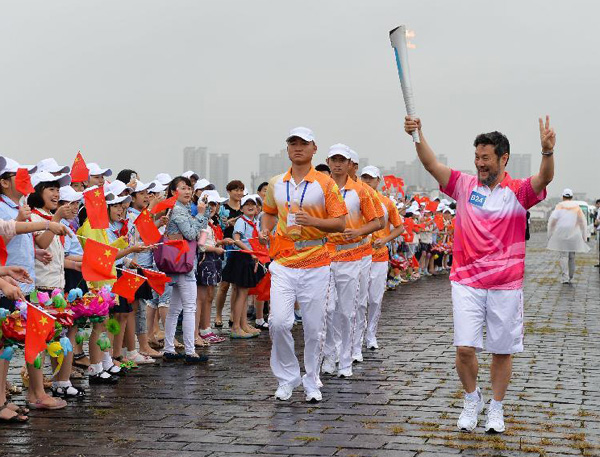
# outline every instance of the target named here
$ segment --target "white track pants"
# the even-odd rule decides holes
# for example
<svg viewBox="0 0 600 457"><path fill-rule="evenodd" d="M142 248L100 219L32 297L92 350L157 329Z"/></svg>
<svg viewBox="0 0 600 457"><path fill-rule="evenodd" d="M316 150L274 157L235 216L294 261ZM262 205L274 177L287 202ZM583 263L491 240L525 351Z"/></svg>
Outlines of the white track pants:
<svg viewBox="0 0 600 457"><path fill-rule="evenodd" d="M361 355L364 336L367 325L367 306L370 275L372 260L372 256L369 255L361 259L359 282L359 288L356 313L354 330L353 334L352 357L357 357Z"/></svg>
<svg viewBox="0 0 600 457"><path fill-rule="evenodd" d="M372 262L370 271L370 275L368 295L368 312L366 336L366 340L367 346L373 345L377 344L376 335L379 321L382 309L382 301L385 290L388 270L388 261L383 262Z"/></svg>
<svg viewBox="0 0 600 457"><path fill-rule="evenodd" d="M269 268L271 275L271 300L269 318L269 331L272 342L271 361L271 368L280 385L291 385L295 387L299 385L301 381L299 362L295 354L293 337L291 332L294 321L294 303L298 302L302 312L304 339L304 364L306 373L302 378L302 382L307 393L319 390L318 383L321 358L325 338L326 312L327 301L330 279L330 266L308 269L290 268L283 266L276 262L272 262Z"/></svg>
<svg viewBox="0 0 600 457"><path fill-rule="evenodd" d="M338 351L335 347L339 345L339 369L344 370L352 367L351 351L352 347L354 326L359 288L359 273L361 265L361 260L346 262L332 262L331 267L332 281L336 294L330 294L327 309L327 333L324 356L334 361ZM337 341L338 335L340 341Z"/></svg>

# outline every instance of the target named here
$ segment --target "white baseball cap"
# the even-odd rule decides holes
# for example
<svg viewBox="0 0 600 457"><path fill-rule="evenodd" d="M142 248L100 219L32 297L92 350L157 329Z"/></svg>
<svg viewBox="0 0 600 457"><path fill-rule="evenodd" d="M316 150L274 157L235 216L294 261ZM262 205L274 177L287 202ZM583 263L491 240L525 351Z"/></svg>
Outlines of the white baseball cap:
<svg viewBox="0 0 600 457"><path fill-rule="evenodd" d="M113 171L109 168L104 168L106 169L100 168L100 166L96 163L91 162L87 164L90 176L96 176L100 175L107 176L111 176Z"/></svg>
<svg viewBox="0 0 600 457"><path fill-rule="evenodd" d="M354 163L358 165L359 163L359 158L357 153L353 150L349 148L348 147L350 154L350 160Z"/></svg>
<svg viewBox="0 0 600 457"><path fill-rule="evenodd" d="M211 184L207 179L203 178L201 179L199 179L194 186L194 191L200 190L205 188L211 185Z"/></svg>
<svg viewBox="0 0 600 457"><path fill-rule="evenodd" d="M315 140L313 132L309 128L303 127L298 127L291 129L288 136L285 142L289 142L291 138L296 137L298 137L306 141L310 142Z"/></svg>
<svg viewBox="0 0 600 457"><path fill-rule="evenodd" d="M154 182L146 183L146 184L138 180L136 182L136 186L132 191L133 193L140 192L147 190L153 189L155 186Z"/></svg>
<svg viewBox="0 0 600 457"><path fill-rule="evenodd" d="M107 184L104 189L105 193L106 194L111 192L114 196L118 196L122 193L126 191L129 195L133 190L129 187L126 184L119 180L116 180L111 183Z"/></svg>
<svg viewBox="0 0 600 457"><path fill-rule="evenodd" d="M222 198L216 190L207 190L202 192L200 199L201 200L206 197L208 203L219 203L219 204L224 202L227 201L227 198Z"/></svg>
<svg viewBox="0 0 600 457"><path fill-rule="evenodd" d="M574 194L573 195L573 191L569 188L565 188L562 193L562 195L563 197L572 198Z"/></svg>
<svg viewBox="0 0 600 457"><path fill-rule="evenodd" d="M37 166L27 165L21 165L13 159L2 157L2 160L0 160L0 165L4 165L1 168L2 170L0 174L9 173L16 173L19 168L27 168L30 174L34 174L37 170Z"/></svg>
<svg viewBox="0 0 600 457"><path fill-rule="evenodd" d="M43 182L58 182L60 188L65 186L69 186L71 182L71 178L69 174L64 174L56 176L47 171L42 171L32 175L31 179L31 183L33 187L34 187Z"/></svg>
<svg viewBox="0 0 600 457"><path fill-rule="evenodd" d="M2 174L4 173L4 169L6 166L7 161L5 157L1 156L0 157L0 174Z"/></svg>
<svg viewBox="0 0 600 457"><path fill-rule="evenodd" d="M340 155L347 159L351 159L350 150L347 145L340 143L339 143L332 145L329 149L329 150L327 158L330 158L336 155Z"/></svg>
<svg viewBox="0 0 600 457"><path fill-rule="evenodd" d="M52 173L69 174L71 170L69 166L60 166L54 158L48 158L40 161L37 165L37 172L46 171Z"/></svg>
<svg viewBox="0 0 600 457"><path fill-rule="evenodd" d="M360 174L361 176L365 174L374 178L381 178L381 174L379 168L378 168L374 166L365 166L362 170Z"/></svg>
<svg viewBox="0 0 600 457"><path fill-rule="evenodd" d="M105 199L106 199L108 205L112 205L121 203L125 202L127 203L131 202L132 198L130 195L118 196L115 195L109 192L109 193L105 195Z"/></svg>
<svg viewBox="0 0 600 457"><path fill-rule="evenodd" d="M193 177L198 180L199 179L199 175L193 171L192 170L188 170L182 174L182 176L187 178L190 179Z"/></svg>
<svg viewBox="0 0 600 457"><path fill-rule="evenodd" d="M251 201L253 201L256 205L262 204L262 199L256 194L250 194L252 195L247 195L242 198L241 202L241 206L244 206L246 202Z"/></svg>
<svg viewBox="0 0 600 457"><path fill-rule="evenodd" d="M78 202L82 200L83 196L83 192L78 192L74 190L71 186L65 186L60 188L59 193L59 200L61 201L74 202Z"/></svg>
<svg viewBox="0 0 600 457"><path fill-rule="evenodd" d="M166 185L162 184L159 180L155 180L151 182L155 184L153 188L152 188L148 190L152 193L160 193L164 191L168 188L168 185Z"/></svg>
<svg viewBox="0 0 600 457"><path fill-rule="evenodd" d="M449 207L445 207L443 211L443 213L447 213L454 214L454 211Z"/></svg>
<svg viewBox="0 0 600 457"><path fill-rule="evenodd" d="M173 179L169 174L165 173L160 173L156 175L155 180L156 181L162 185L167 186L172 180Z"/></svg>

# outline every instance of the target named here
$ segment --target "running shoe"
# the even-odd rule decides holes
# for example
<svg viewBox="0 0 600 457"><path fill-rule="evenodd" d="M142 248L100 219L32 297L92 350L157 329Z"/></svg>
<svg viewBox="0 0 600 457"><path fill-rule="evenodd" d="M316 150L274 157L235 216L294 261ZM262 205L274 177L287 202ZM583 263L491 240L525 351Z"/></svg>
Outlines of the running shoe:
<svg viewBox="0 0 600 457"><path fill-rule="evenodd" d="M322 401L322 395L319 389L311 392L307 393L306 398L306 402L311 403L317 403L321 401Z"/></svg>
<svg viewBox="0 0 600 457"><path fill-rule="evenodd" d="M284 401L289 400L291 397L293 392L293 388L292 386L288 384L284 384L279 386L275 393L275 398L279 400Z"/></svg>
<svg viewBox="0 0 600 457"><path fill-rule="evenodd" d="M490 406L488 408L487 419L485 427L485 432L490 434L495 433L502 433L505 431L505 427L503 413L503 407L492 407L490 402Z"/></svg>
<svg viewBox="0 0 600 457"><path fill-rule="evenodd" d="M471 432L477 427L479 413L484 409L484 400L479 388L477 388L478 399L470 400L465 394L463 410L458 420L457 425L460 431Z"/></svg>
<svg viewBox="0 0 600 457"><path fill-rule="evenodd" d="M324 374L331 375L335 375L336 371L336 364L334 360L330 358L326 357L325 357L322 364L321 371Z"/></svg>

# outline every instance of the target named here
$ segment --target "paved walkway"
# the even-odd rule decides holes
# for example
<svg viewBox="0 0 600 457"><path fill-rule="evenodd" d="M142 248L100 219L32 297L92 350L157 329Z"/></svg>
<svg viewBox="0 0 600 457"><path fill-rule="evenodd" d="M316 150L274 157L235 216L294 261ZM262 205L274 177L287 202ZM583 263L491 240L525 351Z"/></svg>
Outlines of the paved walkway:
<svg viewBox="0 0 600 457"><path fill-rule="evenodd" d="M162 457L215 456L338 456L421 457L453 455L510 456L600 455L600 282L593 255L578 256L575 285L560 285L556 257L544 250L544 235L538 233L529 244L525 293L526 329L526 352L515 358L514 379L506 399L507 433L501 436L486 437L481 425L473 435L455 432L455 422L462 405L460 384L454 371L452 339L450 290L447 276L428 278L386 294L379 341L383 349L365 354L365 362L356 367L354 378L346 380L324 378L323 402L317 405L306 404L299 388L290 402L276 402L272 398L276 386L269 370L270 343L267 334L253 341L228 342L209 348L210 363L201 367L175 366L145 367L113 387L93 387L86 400L55 412L32 412L29 425L0 426L0 455L67 456L145 456ZM480 383L489 399L489 355L482 355ZM296 341L300 340L301 328L295 328Z"/></svg>

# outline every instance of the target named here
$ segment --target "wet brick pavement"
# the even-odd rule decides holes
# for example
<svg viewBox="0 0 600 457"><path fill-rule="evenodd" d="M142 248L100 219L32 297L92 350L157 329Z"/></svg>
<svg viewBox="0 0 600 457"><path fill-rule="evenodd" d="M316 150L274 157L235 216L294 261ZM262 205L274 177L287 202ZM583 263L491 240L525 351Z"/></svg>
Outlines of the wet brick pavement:
<svg viewBox="0 0 600 457"><path fill-rule="evenodd" d="M450 290L447 276L428 278L386 294L379 340L382 347L378 352L366 352L352 379L324 378L323 402L317 405L306 404L299 388L289 403L272 400L276 386L269 369L270 344L267 334L251 341L226 342L209 348L210 363L199 367L176 365L144 367L115 387L93 387L85 400L56 412L32 412L28 425L0 425L0 456L147 456L158 457L219 456L343 456L418 457L467 455L504 456L600 455L600 294L598 270L592 266L597 258L591 254L578 256L575 285L560 285L556 256L544 250L544 234L536 234L529 244L525 292L526 352L515 358L513 381L506 399L507 434L488 437L483 432L483 416L475 434L456 433L455 423L462 404L461 393L453 362ZM488 379L490 356L481 356L480 384L487 398L490 394ZM301 327L295 327L296 342L300 341ZM13 363L12 379L19 363Z"/></svg>

